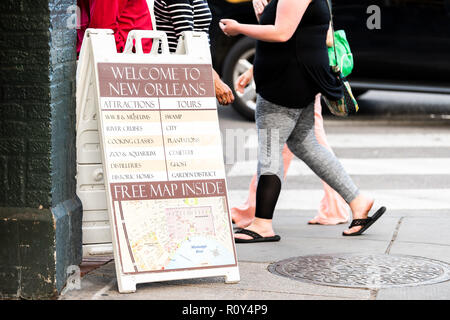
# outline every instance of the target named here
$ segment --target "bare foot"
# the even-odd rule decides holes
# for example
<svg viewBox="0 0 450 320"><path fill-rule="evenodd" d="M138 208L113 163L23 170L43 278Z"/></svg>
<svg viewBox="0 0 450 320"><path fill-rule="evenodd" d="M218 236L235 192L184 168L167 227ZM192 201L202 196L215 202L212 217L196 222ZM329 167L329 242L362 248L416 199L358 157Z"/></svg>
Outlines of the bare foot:
<svg viewBox="0 0 450 320"><path fill-rule="evenodd" d="M365 196L361 195L360 195L350 203L350 207L352 211L353 219L366 219L374 203L374 200ZM356 226L351 228L344 231L345 234L351 234L357 232L361 230L362 226Z"/></svg>
<svg viewBox="0 0 450 320"><path fill-rule="evenodd" d="M249 205L247 201L246 203L239 207L233 207L231 210L231 214L232 220L235 225L240 228L245 228L249 226L251 224L255 217L255 207L250 205Z"/></svg>
<svg viewBox="0 0 450 320"><path fill-rule="evenodd" d="M255 218L249 226L244 229L249 230L257 233L263 237L270 237L275 236L275 234L272 225L272 220L267 219ZM247 235L238 233L234 235L235 238L249 240L253 238Z"/></svg>
<svg viewBox="0 0 450 320"><path fill-rule="evenodd" d="M337 220L335 219L329 221L325 221L321 220L318 218L313 218L312 220L308 221L308 224L313 225L337 225L347 223L348 221Z"/></svg>
<svg viewBox="0 0 450 320"><path fill-rule="evenodd" d="M253 218L249 218L238 214L234 212L232 212L232 219L235 225L240 228L245 228L249 226L252 222L255 219Z"/></svg>
<svg viewBox="0 0 450 320"><path fill-rule="evenodd" d="M319 219L317 218L313 218L312 220L308 221L308 224L312 225L316 225L320 224Z"/></svg>

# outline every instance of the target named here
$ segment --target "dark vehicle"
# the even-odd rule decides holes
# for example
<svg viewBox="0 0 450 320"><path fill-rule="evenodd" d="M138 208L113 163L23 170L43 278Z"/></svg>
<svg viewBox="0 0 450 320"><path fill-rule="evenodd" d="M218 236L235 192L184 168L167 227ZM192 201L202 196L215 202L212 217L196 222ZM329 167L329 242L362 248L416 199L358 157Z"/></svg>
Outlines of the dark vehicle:
<svg viewBox="0 0 450 320"><path fill-rule="evenodd" d="M355 95L360 95L370 89L409 91L437 93L450 93L450 0L333 0L335 26L336 30L345 29L354 56L355 64L353 72L349 78ZM243 23L256 23L251 0L209 0L214 19L211 29L211 39L213 50L213 57L216 70L221 71L222 78L232 88L236 79L252 65L255 41L246 37L228 37L223 34L218 26L218 21L222 18L231 18ZM247 119L254 119L255 99L256 95L253 84L248 87L243 95L235 93L236 99L233 107Z"/></svg>

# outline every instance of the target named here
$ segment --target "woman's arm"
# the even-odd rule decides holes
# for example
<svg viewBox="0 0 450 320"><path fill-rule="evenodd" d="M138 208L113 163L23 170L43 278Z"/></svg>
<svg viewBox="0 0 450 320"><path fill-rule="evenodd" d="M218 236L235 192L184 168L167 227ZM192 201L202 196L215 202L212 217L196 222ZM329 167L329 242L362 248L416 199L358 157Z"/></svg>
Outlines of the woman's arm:
<svg viewBox="0 0 450 320"><path fill-rule="evenodd" d="M329 47L333 47L334 43L334 41L333 37L334 37L332 25L330 20L329 30L328 28L326 43L328 48Z"/></svg>
<svg viewBox="0 0 450 320"><path fill-rule="evenodd" d="M258 21L259 22L261 16L264 10L264 9L270 1L266 0L252 0L252 2L255 14Z"/></svg>
<svg viewBox="0 0 450 320"><path fill-rule="evenodd" d="M300 22L311 0L280 0L277 7L276 20L274 25L261 25L241 24L231 19L222 19L220 22L220 26L224 33L230 36L234 36L239 34L243 34L255 39L268 42L286 42L292 37Z"/></svg>
<svg viewBox="0 0 450 320"><path fill-rule="evenodd" d="M250 68L239 77L236 81L235 86L235 90L240 93L243 94L246 87L251 81L253 77L253 66Z"/></svg>
<svg viewBox="0 0 450 320"><path fill-rule="evenodd" d="M183 31L194 31L194 15L193 0L169 0L171 1L166 1L168 10L176 33L178 39ZM213 75L216 97L220 104L224 105L228 105L234 101L234 97L232 92L230 88L222 81L216 71L213 68Z"/></svg>
<svg viewBox="0 0 450 320"><path fill-rule="evenodd" d="M220 77L214 69L213 70L213 75L215 91L218 102L222 105L226 105L230 104L235 101L234 100L234 96L231 90L228 86L228 85L223 82Z"/></svg>

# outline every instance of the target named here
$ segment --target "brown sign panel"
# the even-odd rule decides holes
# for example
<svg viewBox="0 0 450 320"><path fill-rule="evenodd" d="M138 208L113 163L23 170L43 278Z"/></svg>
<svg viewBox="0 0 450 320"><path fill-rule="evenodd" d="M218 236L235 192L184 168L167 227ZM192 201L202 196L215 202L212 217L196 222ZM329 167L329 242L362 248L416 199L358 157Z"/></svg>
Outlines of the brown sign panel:
<svg viewBox="0 0 450 320"><path fill-rule="evenodd" d="M189 65L175 64L129 64L107 63L98 63L98 71L100 86L100 97L133 97L137 98L164 97L183 97L187 98L198 97L215 97L211 66L198 64Z"/></svg>
<svg viewBox="0 0 450 320"><path fill-rule="evenodd" d="M181 270L233 267L237 265L229 211L221 142L211 64L160 64L98 63L99 97L99 115L102 131L101 137L104 156L104 169L110 197L109 201L116 227L114 231L118 244L118 251L123 274L134 274Z"/></svg>

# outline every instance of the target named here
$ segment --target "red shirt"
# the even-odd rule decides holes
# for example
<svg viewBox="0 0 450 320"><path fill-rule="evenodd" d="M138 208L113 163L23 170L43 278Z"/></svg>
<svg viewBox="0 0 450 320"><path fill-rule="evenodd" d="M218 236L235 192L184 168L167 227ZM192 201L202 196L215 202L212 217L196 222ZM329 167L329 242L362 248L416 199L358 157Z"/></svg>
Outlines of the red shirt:
<svg viewBox="0 0 450 320"><path fill-rule="evenodd" d="M89 26L90 15L89 4L91 0L77 0L77 6L79 10L78 13L78 22L79 24L77 28L77 55L80 52L82 43L84 37L85 31Z"/></svg>
<svg viewBox="0 0 450 320"><path fill-rule="evenodd" d="M79 38L86 28L83 31L83 24L89 28L113 29L114 33L118 52L123 52L128 34L132 30L153 30L149 9L146 0L78 0L81 13ZM151 39L143 39L143 48L146 53L150 52L152 43ZM82 19L87 19L87 12L89 16L89 23Z"/></svg>

